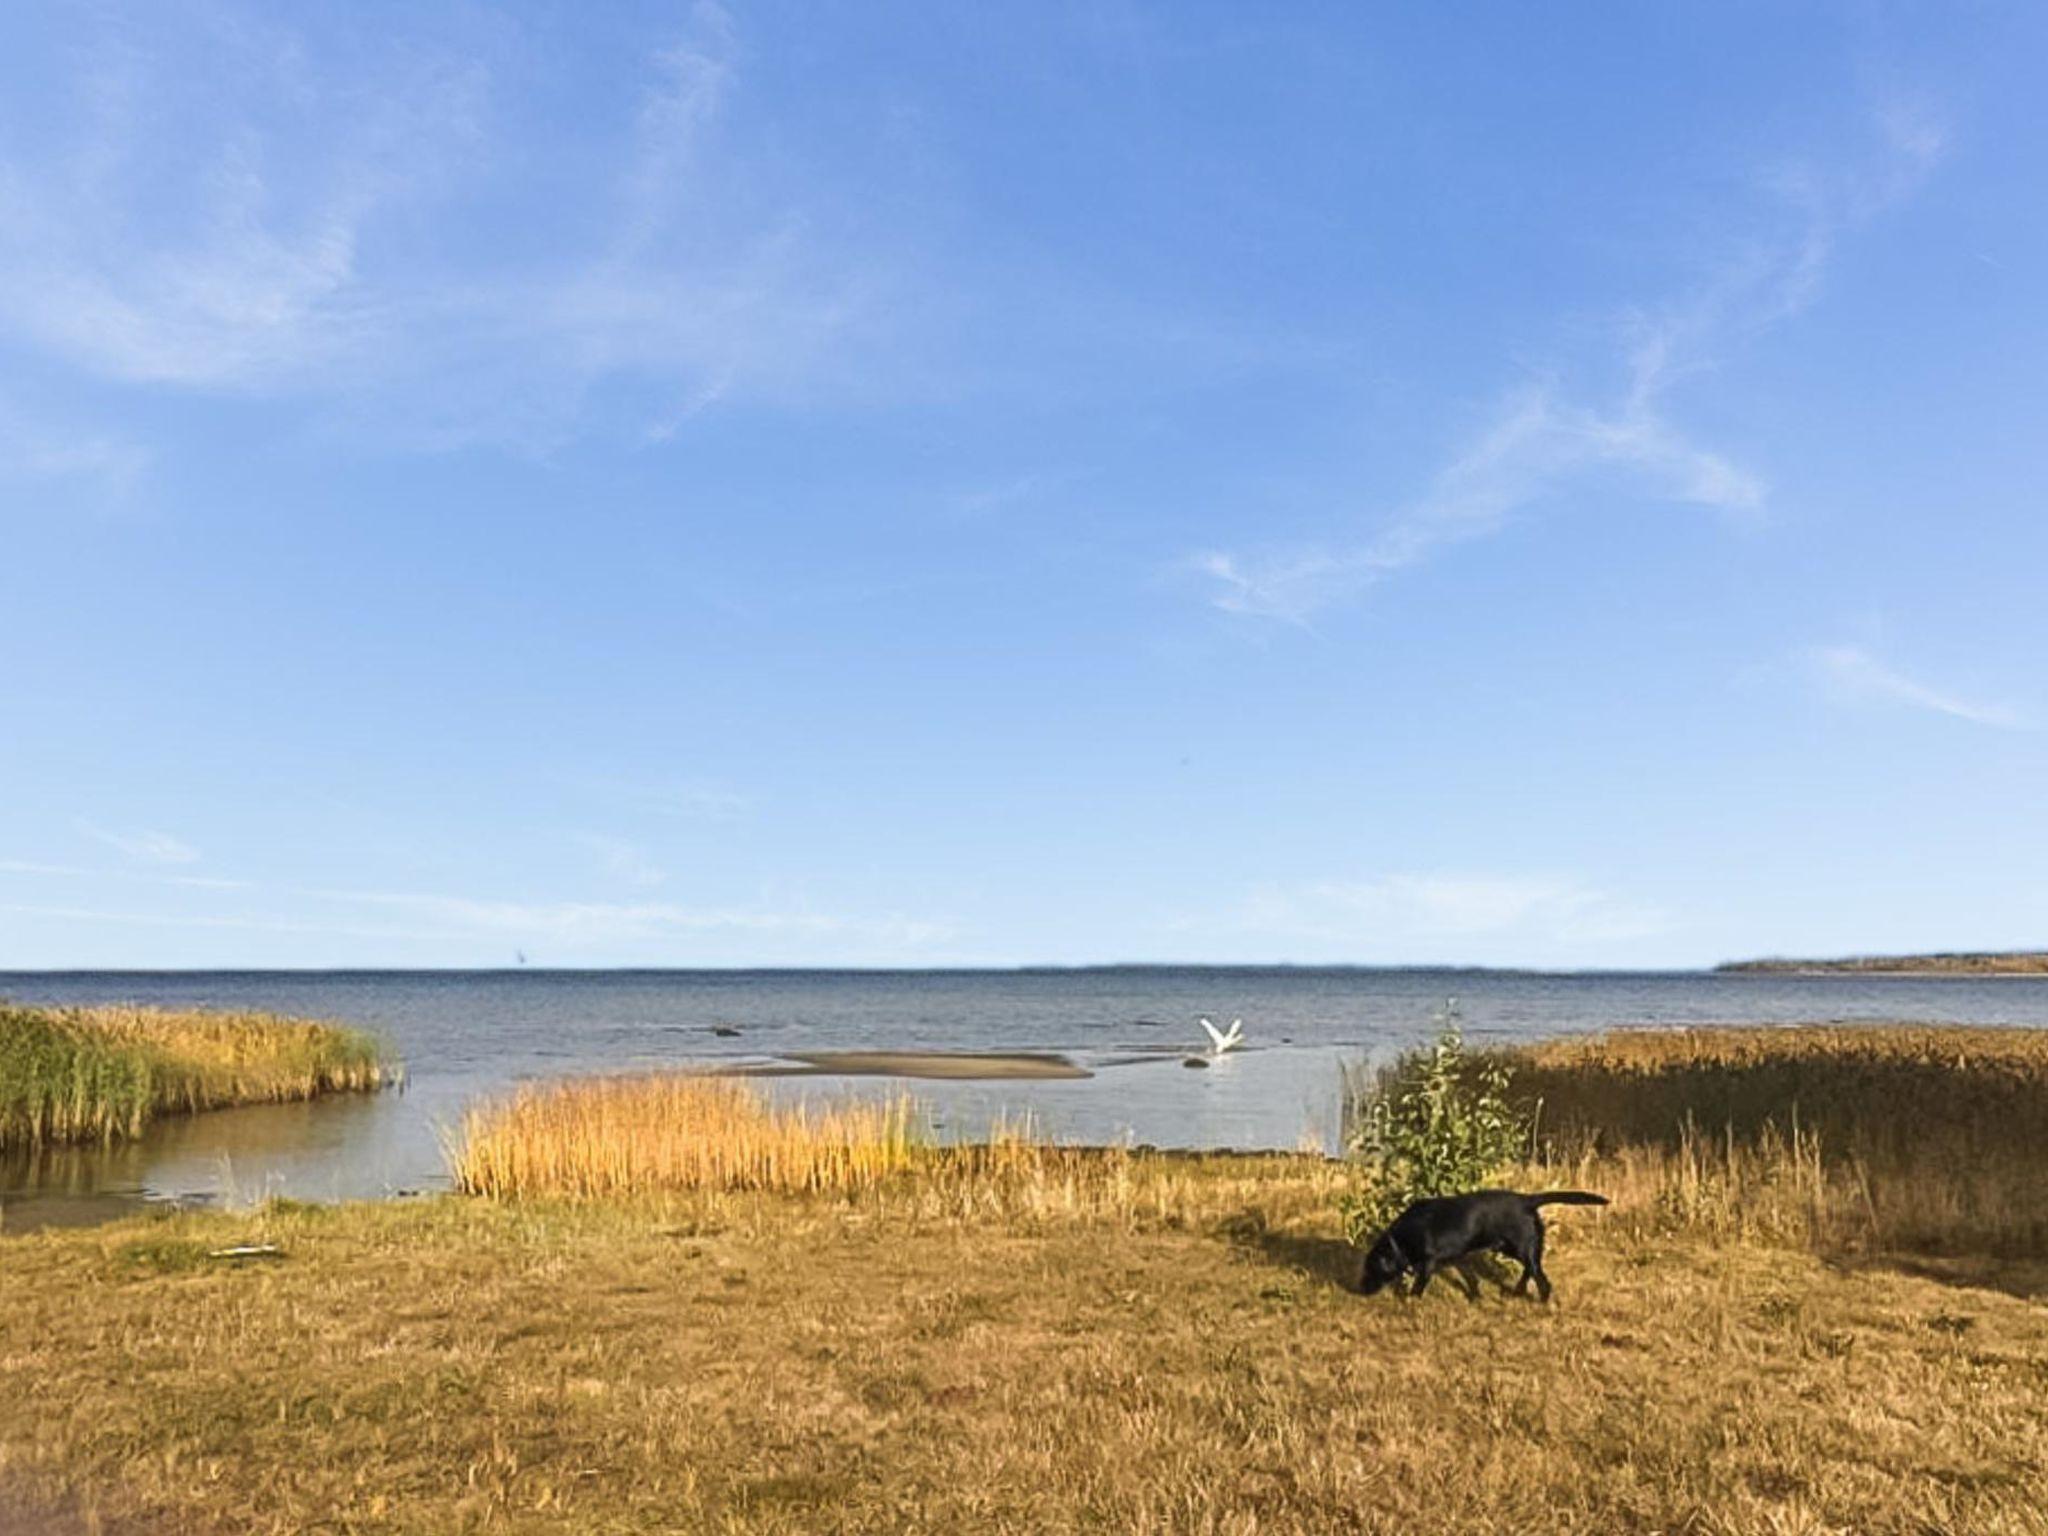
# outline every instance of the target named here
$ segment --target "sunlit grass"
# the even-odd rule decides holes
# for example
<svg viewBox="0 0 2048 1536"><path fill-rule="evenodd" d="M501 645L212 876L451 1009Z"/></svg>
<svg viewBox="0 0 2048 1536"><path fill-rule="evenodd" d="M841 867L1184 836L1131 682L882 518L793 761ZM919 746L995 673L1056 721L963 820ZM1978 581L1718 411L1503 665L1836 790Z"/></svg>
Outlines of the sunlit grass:
<svg viewBox="0 0 2048 1536"><path fill-rule="evenodd" d="M580 1078L535 1085L472 1108L447 1147L453 1182L464 1192L502 1199L599 1199L725 1192L763 1192L838 1198L872 1212L938 1221L1085 1219L1123 1223L1181 1219L1193 1205L1209 1211L1282 1162L1308 1169L1327 1166L1295 1159L1167 1154L1145 1149L1061 1145L1045 1138L1030 1120L998 1120L981 1140L943 1144L929 1131L927 1110L910 1096L780 1104L754 1084L728 1077L663 1073L637 1076ZM1334 1191L1336 1171L1302 1172L1302 1179Z"/></svg>
<svg viewBox="0 0 2048 1536"><path fill-rule="evenodd" d="M551 1195L582 1197L704 1189L845 1192L859 1190L908 1167L919 1139L912 1102L904 1096L827 1106L773 1106L751 1085L734 1079L669 1073L576 1079L524 1088L507 1100L471 1108L450 1154L457 1187L471 1193L497 1197Z"/></svg>
<svg viewBox="0 0 2048 1536"><path fill-rule="evenodd" d="M964 1145L939 1144L910 1099L797 1105L747 1081L674 1075L543 1085L475 1110L455 1150L487 1197L188 1215L9 1240L0 1350L28 1387L0 1400L0 1516L72 1518L84 1529L716 1531L1416 1531L1967 1532L2044 1536L2040 1474L2048 1459L2044 1266L1953 1260L1844 1262L1806 1247L1899 1241L1911 1203L1951 1246L2007 1241L2014 1229L1938 1199L1943 1182L1978 1200L2047 1155L2028 1143L2043 1037L1971 1031L1676 1031L1565 1042L1514 1054L1520 1093L1545 1095L1534 1162L1503 1182L1582 1185L1616 1197L1612 1211L1558 1212L1550 1233L1555 1306L1440 1286L1418 1301L1352 1294L1358 1256L1338 1231L1342 1165L1313 1155L1193 1155L1053 1145L1023 1122ZM1894 1162L1919 1134L1956 1159L1972 1113L2010 1121L1970 1130L2003 1172Z"/></svg>
<svg viewBox="0 0 2048 1536"><path fill-rule="evenodd" d="M1550 1229L1554 1305L1436 1285L1420 1300L1358 1297L1320 1159L1185 1159L1166 1220L1037 1219L976 1207L927 1221L910 1201L923 1178L885 1179L860 1196L717 1190L589 1200L450 1198L135 1218L106 1229L0 1237L0 1357L16 1390L0 1395L0 1530L139 1532L585 1533L1204 1532L1217 1536L1470 1532L2044 1536L2042 1469L2048 1465L2048 1338L2036 1298L1824 1261L1797 1247L1643 1229L1599 1211L1559 1212ZM1134 1152L1127 1166L1138 1186L1172 1160Z"/></svg>
<svg viewBox="0 0 2048 1536"><path fill-rule="evenodd" d="M1846 1026L1623 1031L1506 1051L1516 1097L1536 1107L1533 1154L1565 1175L1599 1178L1625 1213L1710 1231L1788 1236L1833 1247L2018 1255L2048 1254L2048 1031L1924 1026Z"/></svg>
<svg viewBox="0 0 2048 1536"><path fill-rule="evenodd" d="M40 1008L0 1003L0 1149L119 1139L139 1134L152 1116L244 1104L305 1099L329 1092L374 1089L393 1080L397 1070L374 1037L345 1027L257 1013L151 1009L138 1007Z"/></svg>

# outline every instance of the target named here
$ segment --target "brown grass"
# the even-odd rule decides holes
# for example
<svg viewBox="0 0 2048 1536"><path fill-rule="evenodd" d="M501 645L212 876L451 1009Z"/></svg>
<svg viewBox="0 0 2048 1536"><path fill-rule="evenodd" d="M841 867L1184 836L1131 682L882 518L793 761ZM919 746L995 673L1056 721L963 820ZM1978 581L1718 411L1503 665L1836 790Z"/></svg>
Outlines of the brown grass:
<svg viewBox="0 0 2048 1536"><path fill-rule="evenodd" d="M908 1097L848 1101L824 1107L803 1103L775 1106L750 1084L727 1078L666 1072L644 1076L573 1079L525 1088L508 1100L471 1109L449 1156L458 1189L494 1197L556 1195L587 1197L703 1189L760 1189L790 1192L852 1192L909 1168L915 1149L917 1112Z"/></svg>
<svg viewBox="0 0 2048 1536"><path fill-rule="evenodd" d="M1722 1236L1757 1235L1814 1243L1824 1250L2048 1256L2048 1030L1873 1026L1643 1030L1556 1041L1506 1053L1514 1071L1513 1094L1536 1110L1538 1152L1552 1177L1597 1177L1620 1188L1629 1211Z"/></svg>
<svg viewBox="0 0 2048 1536"><path fill-rule="evenodd" d="M1614 1196L1617 1214L1640 1230L1803 1244L1827 1252L2048 1256L2048 1031L1898 1026L1636 1030L1545 1043L1504 1053L1537 1127L1523 1184L1589 1183ZM933 1146L910 1098L777 1105L753 1085L727 1078L664 1074L544 1084L471 1112L450 1155L459 1188L500 1198L601 1197L713 1189L833 1193L878 1207L957 1217L1154 1218L1181 1198L1182 1160L1122 1150L1051 1147L1025 1126L1002 1126L978 1146Z"/></svg>
<svg viewBox="0 0 2048 1536"><path fill-rule="evenodd" d="M1188 1160L1168 1208L1076 1217L930 1213L882 1198L703 1193L625 1201L471 1200L186 1216L5 1240L8 1305L0 1311L0 1494L37 1533L430 1536L434 1533L816 1532L1395 1533L1963 1533L2036 1536L2048 1531L2048 1333L2037 1301L1873 1269L1832 1267L1796 1249L1644 1233L1598 1212L1565 1212L1552 1224L1553 1307L1493 1296L1359 1299L1336 1284L1356 1260L1338 1240L1325 1164L1275 1157ZM240 1262L208 1256L231 1242L276 1243L280 1256Z"/></svg>
<svg viewBox="0 0 2048 1536"><path fill-rule="evenodd" d="M1866 1120L1935 1105L1934 1124L2003 1103L2015 1128L1983 1142L2019 1159L2029 1106L1996 1085L2033 1080L2039 1039L1861 1032L1692 1033L1543 1046L1523 1059L1523 1087L1544 1089L1551 1160L1510 1174L1510 1183L1578 1183L1616 1196L1611 1211L1559 1211L1551 1225L1552 1307L1441 1287L1419 1301L1356 1297L1334 1203L1346 1170L1321 1159L1054 1148L1016 1127L973 1147L939 1148L907 1135L908 1109L780 1111L727 1085L669 1078L534 1091L478 1123L479 1136L519 1134L557 1193L506 1175L505 1197L185 1216L2 1240L0 1447L0 1531L276 1536L286 1533L1092 1532L1266 1536L1331 1532L2048 1536L2048 1266L1970 1259L1843 1260L1837 1222L1883 1236L1892 1202L1933 1182L1870 1160L1898 1138ZM1945 1238L2000 1235L1953 1208ZM275 1244L272 1257L221 1257L233 1243Z"/></svg>
<svg viewBox="0 0 2048 1536"><path fill-rule="evenodd" d="M924 1130L925 1110L909 1097L776 1102L753 1085L730 1077L662 1073L628 1077L579 1078L538 1085L471 1110L449 1148L450 1168L459 1190L498 1199L600 1199L713 1191L756 1191L837 1196L867 1213L926 1220L1106 1220L1123 1224L1163 1217L1188 1201L1192 1180L1214 1193L1217 1166L1255 1166L1259 1161L1049 1143L1026 1121L997 1123L983 1141L940 1145ZM1333 1195L1343 1175L1333 1166L1320 1166L1319 1184Z"/></svg>

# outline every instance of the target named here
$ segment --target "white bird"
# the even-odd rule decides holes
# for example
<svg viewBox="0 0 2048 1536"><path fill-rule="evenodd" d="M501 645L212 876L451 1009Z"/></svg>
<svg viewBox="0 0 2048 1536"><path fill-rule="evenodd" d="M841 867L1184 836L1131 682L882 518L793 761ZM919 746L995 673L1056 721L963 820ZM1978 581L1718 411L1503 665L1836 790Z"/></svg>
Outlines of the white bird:
<svg viewBox="0 0 2048 1536"><path fill-rule="evenodd" d="M1211 1054L1219 1057L1243 1042L1242 1019L1233 1019L1228 1032L1220 1030L1206 1017L1200 1017L1199 1022L1211 1040Z"/></svg>

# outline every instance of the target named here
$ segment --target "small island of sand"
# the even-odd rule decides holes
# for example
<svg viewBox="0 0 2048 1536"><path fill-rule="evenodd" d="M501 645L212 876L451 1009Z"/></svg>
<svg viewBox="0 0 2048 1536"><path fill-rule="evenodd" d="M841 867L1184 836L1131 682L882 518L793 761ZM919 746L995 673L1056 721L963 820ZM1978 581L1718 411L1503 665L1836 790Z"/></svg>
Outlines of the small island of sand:
<svg viewBox="0 0 2048 1536"><path fill-rule="evenodd" d="M1057 1053L976 1053L906 1050L884 1051L837 1051L792 1053L778 1061L744 1069L746 1076L800 1076L821 1075L884 1076L936 1080L1088 1079L1095 1074Z"/></svg>

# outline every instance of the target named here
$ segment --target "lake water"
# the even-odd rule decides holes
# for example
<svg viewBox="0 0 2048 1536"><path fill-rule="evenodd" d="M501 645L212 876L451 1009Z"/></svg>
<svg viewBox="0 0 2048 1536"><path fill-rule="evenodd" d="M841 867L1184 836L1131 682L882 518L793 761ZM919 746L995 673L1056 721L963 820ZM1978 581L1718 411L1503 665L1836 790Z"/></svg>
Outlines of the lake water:
<svg viewBox="0 0 2048 1536"><path fill-rule="evenodd" d="M276 1195L324 1201L446 1188L442 1138L468 1104L537 1077L668 1067L769 1065L791 1052L853 1050L1060 1052L1093 1075L1079 1080L946 1082L824 1077L761 1079L771 1093L817 1097L910 1088L943 1134L972 1134L996 1114L1030 1114L1045 1133L1063 1140L1238 1148L1332 1146L1338 1126L1340 1062L1383 1058L1430 1035L1433 1013L1453 996L1474 1041L1523 1039L1627 1025L1884 1020L2048 1026L2048 978L1965 978L1139 967L1005 972L728 972L0 973L0 998L47 1003L126 1002L266 1010L364 1025L388 1037L408 1067L404 1091L164 1119L133 1144L0 1162L0 1228L96 1219L148 1200L245 1201ZM1206 1043L1197 1016L1245 1020L1246 1047L1197 1072L1183 1061Z"/></svg>

